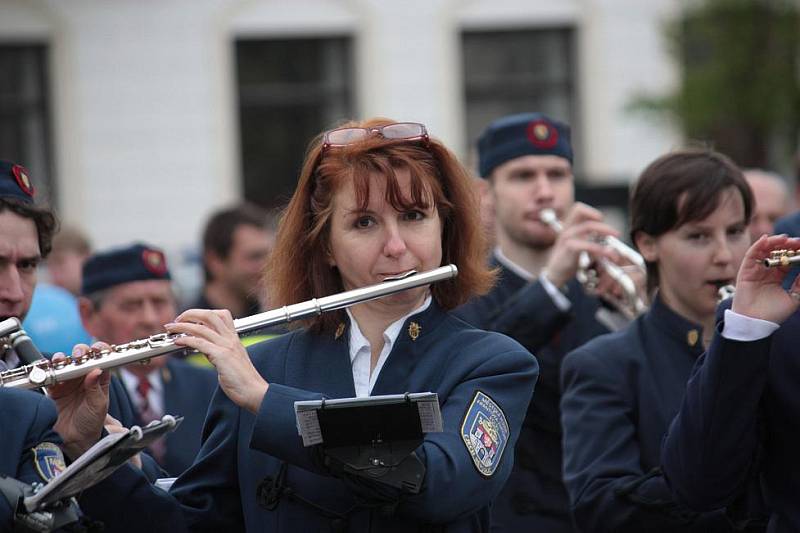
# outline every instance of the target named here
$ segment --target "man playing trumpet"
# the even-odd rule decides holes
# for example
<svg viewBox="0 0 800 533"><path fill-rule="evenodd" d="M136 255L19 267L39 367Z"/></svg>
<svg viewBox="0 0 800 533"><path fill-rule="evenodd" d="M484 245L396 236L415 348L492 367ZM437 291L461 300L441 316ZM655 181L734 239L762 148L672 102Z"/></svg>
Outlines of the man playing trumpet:
<svg viewBox="0 0 800 533"><path fill-rule="evenodd" d="M540 379L517 445L514 472L493 508L493 526L503 531L532 530L555 532L573 532L567 495L562 483L559 375L562 356L598 335L608 332L619 324L618 316L603 305L597 296L614 290L602 271L595 290L589 295L576 279L582 256L619 262L619 254L596 239L618 234L604 222L600 211L574 200L573 154L569 126L539 113L528 113L504 117L492 123L478 140L480 175L488 181L488 194L495 211L496 246L490 262L500 270L498 283L488 295L473 300L460 309L459 315L477 327L509 334L535 354L540 363ZM558 233L542 220L542 213L552 209L562 221L562 230Z"/></svg>

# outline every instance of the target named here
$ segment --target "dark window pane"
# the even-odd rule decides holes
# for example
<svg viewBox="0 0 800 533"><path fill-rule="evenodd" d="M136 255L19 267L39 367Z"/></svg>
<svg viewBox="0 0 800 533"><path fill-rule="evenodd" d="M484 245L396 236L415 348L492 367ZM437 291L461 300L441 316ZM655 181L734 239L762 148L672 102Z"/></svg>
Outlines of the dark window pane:
<svg viewBox="0 0 800 533"><path fill-rule="evenodd" d="M464 66L467 136L469 148L473 148L480 132L493 120L508 114L533 111L539 111L570 123L575 130L577 117L575 99L574 75L575 65L573 54L574 30L567 28L510 31L469 31L462 34Z"/></svg>
<svg viewBox="0 0 800 533"><path fill-rule="evenodd" d="M54 187L52 176L47 68L47 46L42 44L2 44L0 48L0 70L3 74L3 81L0 85L0 158L21 163L28 167L34 178L40 197L54 201Z"/></svg>
<svg viewBox="0 0 800 533"><path fill-rule="evenodd" d="M291 195L296 185L305 151L310 140L322 130L352 116L352 89L351 42L349 38L322 39L240 40L236 43L241 148L245 198L267 207L282 205Z"/></svg>

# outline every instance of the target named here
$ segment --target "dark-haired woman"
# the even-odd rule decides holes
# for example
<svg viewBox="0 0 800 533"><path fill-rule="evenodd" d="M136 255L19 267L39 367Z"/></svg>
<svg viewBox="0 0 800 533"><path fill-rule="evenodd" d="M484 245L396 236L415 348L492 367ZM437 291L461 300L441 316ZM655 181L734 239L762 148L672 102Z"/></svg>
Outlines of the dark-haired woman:
<svg viewBox="0 0 800 533"><path fill-rule="evenodd" d="M679 408L692 368L713 334L719 286L732 284L749 244L747 227L753 204L751 192L740 171L726 156L708 150L690 149L664 155L646 168L637 182L630 201L631 237L647 263L649 287L654 291L653 303L648 312L619 332L599 337L568 354L562 366L562 423L564 435L564 477L571 501L573 516L579 530L589 532L732 531L732 519L724 509L698 514L676 503L659 468L661 442Z"/></svg>
<svg viewBox="0 0 800 533"><path fill-rule="evenodd" d="M168 330L188 334L180 343L206 354L219 372L220 387L209 409L202 448L193 466L171 487L174 503L159 501L167 528L197 531L488 531L490 503L511 472L514 446L538 371L535 359L516 342L502 335L480 331L449 315L448 311L489 286L492 274L485 269L477 206L468 174L442 144L429 137L423 125L374 120L350 124L322 135L311 145L297 188L282 219L269 270L270 296L278 306L376 283L411 270L426 271L451 262L459 267L459 277L320 316L298 330L243 351L228 312L195 310L184 312ZM438 392L445 431L428 434L415 453L427 470L419 495L399 494L393 506L378 498L379 485L332 477L315 448L304 448L296 427L294 405L296 401L426 391ZM129 471L114 475L100 487L122 502L142 502L143 482ZM161 527L157 514L123 520L102 509L87 509L118 528ZM268 502L259 488L266 478L276 487ZM488 422L476 448L472 436L480 420Z"/></svg>

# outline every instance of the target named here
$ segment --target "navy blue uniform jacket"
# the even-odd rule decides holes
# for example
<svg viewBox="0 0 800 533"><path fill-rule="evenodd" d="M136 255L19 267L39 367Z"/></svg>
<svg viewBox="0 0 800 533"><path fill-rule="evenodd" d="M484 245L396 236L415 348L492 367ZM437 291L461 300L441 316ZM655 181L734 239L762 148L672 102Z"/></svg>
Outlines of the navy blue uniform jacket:
<svg viewBox="0 0 800 533"><path fill-rule="evenodd" d="M751 342L730 341L717 334L708 352L698 364L688 385L685 400L671 427L662 452L663 467L675 493L681 500L698 509L705 509L727 505L754 472L760 475L767 502L773 511L768 528L770 532L800 532L800 453L800 358L797 353L800 336L800 314L795 313L771 337Z"/></svg>
<svg viewBox="0 0 800 533"><path fill-rule="evenodd" d="M529 406L517 446L514 471L493 508L494 529L509 531L528 529L553 533L573 531L569 510L569 501L562 479L561 429L559 404L560 396L559 378L562 359L565 354L596 336L610 331L594 318L600 306L598 299L586 295L579 283L574 280L568 284L567 295L572 305L568 312L561 312L539 281L529 283L493 258L492 266L500 268L500 276L497 284L489 294L471 301L457 310L456 314L476 327L509 335L536 356L540 366L540 375L533 400Z"/></svg>
<svg viewBox="0 0 800 533"><path fill-rule="evenodd" d="M676 314L657 297L649 311L621 331L598 337L567 355L562 368L562 394L561 407L564 437L564 480L570 495L575 522L580 530L593 533L612 532L696 532L733 531L723 511L696 513L676 502L659 468L661 443L670 423L678 411L694 364L703 351L701 327Z"/></svg>
<svg viewBox="0 0 800 533"><path fill-rule="evenodd" d="M41 482L45 480L37 473L34 463L34 455L32 451L39 443L47 442L60 445L62 441L52 428L57 418L56 406L43 395L27 391L4 388L0 388L0 474L11 477L26 483ZM10 531L13 514L12 509L4 497L0 494L0 531Z"/></svg>
<svg viewBox="0 0 800 533"><path fill-rule="evenodd" d="M178 476L192 464L200 448L202 429L211 399L218 384L217 373L212 369L199 367L181 360L170 357L165 367L161 369L164 399L164 413L184 417L182 422L175 431L167 434L165 456L160 466L171 476ZM135 414L137 424L146 424L150 420L142 420Z"/></svg>
<svg viewBox="0 0 800 533"><path fill-rule="evenodd" d="M88 497L100 490L102 497L84 503L87 514L103 521L115 531L167 530L216 531L330 531L332 522L297 501L302 498L339 513L345 513L357 502L353 484L329 476L314 448L304 448L296 428L294 401L355 396L347 333L337 339L333 334L313 335L302 329L254 346L250 350L256 368L271 383L257 415L238 409L219 388L212 403L204 430L204 442L195 464L177 480L169 495L152 488L133 469L125 467L87 492ZM438 530L451 532L488 531L489 506L510 474L513 462L512 451L538 374L536 360L515 341L497 334L476 330L432 304L430 308L407 319L374 387L372 395L429 391L438 393L444 425L443 433L429 433L416 453L427 469L421 494L403 499L392 518L376 510L360 509L350 515L345 531L404 532L426 530L430 524L439 524ZM509 427L508 444L492 476L485 477L479 473L461 435L462 422L477 391L487 394L504 411ZM275 477L284 462L287 466L285 482L297 497L281 499L273 511L261 507L256 499L257 488L266 475ZM407 332L412 320L418 324L420 333L415 341ZM360 497L369 500L370 490L359 492Z"/></svg>

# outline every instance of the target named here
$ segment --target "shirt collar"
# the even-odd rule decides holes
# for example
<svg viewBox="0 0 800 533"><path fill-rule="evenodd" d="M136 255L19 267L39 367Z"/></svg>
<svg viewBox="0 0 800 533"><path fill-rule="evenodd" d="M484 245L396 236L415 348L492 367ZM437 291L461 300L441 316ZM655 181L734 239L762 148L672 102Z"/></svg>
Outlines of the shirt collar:
<svg viewBox="0 0 800 533"><path fill-rule="evenodd" d="M123 367L120 373L122 379L127 389L134 392L136 392L139 381L139 377L135 375ZM163 390L163 385L160 371L151 371L145 376L150 384L151 390L158 394Z"/></svg>
<svg viewBox="0 0 800 533"><path fill-rule="evenodd" d="M405 321L411 316L426 310L432 304L432 295L429 294L425 301L418 307L389 325L383 333L384 343L385 347L391 347L395 342L400 332ZM349 337L350 359L352 363L359 351L364 348L369 350L371 347L368 341L361 331L349 308L345 310L350 320Z"/></svg>
<svg viewBox="0 0 800 533"><path fill-rule="evenodd" d="M525 280L529 282L534 280L537 277L521 266L515 263L502 252L498 245L494 250L494 254L497 260L500 264Z"/></svg>

